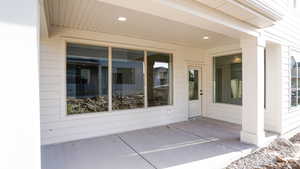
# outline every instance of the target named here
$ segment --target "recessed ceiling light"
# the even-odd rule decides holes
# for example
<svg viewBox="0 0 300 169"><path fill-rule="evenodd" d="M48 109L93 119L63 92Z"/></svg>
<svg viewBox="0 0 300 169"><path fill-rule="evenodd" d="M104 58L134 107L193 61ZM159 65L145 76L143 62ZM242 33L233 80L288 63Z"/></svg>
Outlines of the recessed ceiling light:
<svg viewBox="0 0 300 169"><path fill-rule="evenodd" d="M118 21L122 21L123 22L127 20L127 18L125 17L118 17Z"/></svg>
<svg viewBox="0 0 300 169"><path fill-rule="evenodd" d="M210 38L208 36L204 36L203 38L204 40L208 40Z"/></svg>

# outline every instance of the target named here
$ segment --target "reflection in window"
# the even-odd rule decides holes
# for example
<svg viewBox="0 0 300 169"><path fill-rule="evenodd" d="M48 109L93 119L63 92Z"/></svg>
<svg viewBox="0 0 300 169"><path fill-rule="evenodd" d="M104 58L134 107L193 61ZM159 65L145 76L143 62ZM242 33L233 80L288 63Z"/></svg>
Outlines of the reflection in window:
<svg viewBox="0 0 300 169"><path fill-rule="evenodd" d="M235 55L216 57L214 59L214 76L215 86L214 90L215 94L215 102L220 103L234 104L238 105L242 105L242 56L241 54L237 54Z"/></svg>
<svg viewBox="0 0 300 169"><path fill-rule="evenodd" d="M128 49L112 48L112 72L113 76L112 87L112 109L115 110L126 109L130 109L144 107L144 77L143 73L144 59L144 51L130 50Z"/></svg>
<svg viewBox="0 0 300 169"><path fill-rule="evenodd" d="M144 63L145 57L145 51L116 48L110 48L112 52L111 61L108 56L108 48L106 47L78 44L68 43L67 46L67 94L67 115L95 112L101 112L111 110L118 110L140 108L150 106L168 105L172 104L172 55L163 53L153 52L147 52L147 64ZM111 96L112 105L108 103L108 96ZM144 77L144 71L147 71L147 77ZM148 97L145 99L145 91L147 91ZM144 82L147 80L146 90ZM108 93L110 87L112 93ZM111 65L107 63L111 62Z"/></svg>
<svg viewBox="0 0 300 169"><path fill-rule="evenodd" d="M198 94L199 96L198 91L198 70L196 70L190 69L188 75L189 73L189 100L197 100L198 98Z"/></svg>
<svg viewBox="0 0 300 169"><path fill-rule="evenodd" d="M299 102L298 103L297 98L299 94L297 88L299 84L298 83L298 68L296 58L292 56L291 59L290 65L291 71L291 106L294 107L292 106L297 106Z"/></svg>
<svg viewBox="0 0 300 169"><path fill-rule="evenodd" d="M134 84L135 82L135 68L116 68L114 74L113 79L113 83L118 84Z"/></svg>
<svg viewBox="0 0 300 169"><path fill-rule="evenodd" d="M154 52L147 52L147 80L148 102L148 106L152 106L167 105L172 104L172 95L171 88L170 84L172 84L171 81L172 73L171 68L172 56L169 54L160 53Z"/></svg>
<svg viewBox="0 0 300 169"><path fill-rule="evenodd" d="M76 114L92 112L100 112L108 110L108 96L107 98L108 90L108 49L104 47L93 46L74 44L67 44L67 114Z"/></svg>

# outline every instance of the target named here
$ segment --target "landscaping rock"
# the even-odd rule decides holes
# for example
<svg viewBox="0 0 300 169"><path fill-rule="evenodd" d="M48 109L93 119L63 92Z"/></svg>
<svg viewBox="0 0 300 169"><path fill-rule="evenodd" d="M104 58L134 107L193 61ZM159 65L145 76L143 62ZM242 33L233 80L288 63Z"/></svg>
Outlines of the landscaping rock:
<svg viewBox="0 0 300 169"><path fill-rule="evenodd" d="M279 138L274 141L268 146L260 149L230 164L226 169L300 169L300 154L300 143L300 134L297 134L289 140L283 138Z"/></svg>

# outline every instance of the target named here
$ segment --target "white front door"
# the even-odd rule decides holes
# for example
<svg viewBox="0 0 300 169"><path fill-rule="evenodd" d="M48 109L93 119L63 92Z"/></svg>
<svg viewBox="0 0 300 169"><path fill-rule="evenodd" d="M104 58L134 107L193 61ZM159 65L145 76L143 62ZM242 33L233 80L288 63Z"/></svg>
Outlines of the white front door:
<svg viewBox="0 0 300 169"><path fill-rule="evenodd" d="M189 99L189 117L201 116L202 104L202 97L203 93L202 88L202 71L201 67L189 67L188 72L188 81Z"/></svg>

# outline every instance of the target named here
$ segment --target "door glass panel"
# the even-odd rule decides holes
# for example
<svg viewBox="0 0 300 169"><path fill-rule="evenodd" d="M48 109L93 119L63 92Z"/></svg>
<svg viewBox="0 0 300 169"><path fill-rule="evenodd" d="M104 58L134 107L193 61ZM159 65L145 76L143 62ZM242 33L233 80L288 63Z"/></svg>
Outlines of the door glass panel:
<svg viewBox="0 0 300 169"><path fill-rule="evenodd" d="M198 80L199 79L198 76L198 70L189 70L188 75L189 73L189 100L198 100L199 95L198 84L199 83Z"/></svg>

